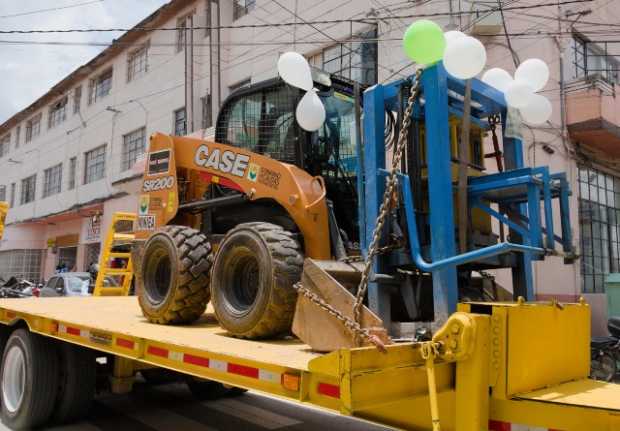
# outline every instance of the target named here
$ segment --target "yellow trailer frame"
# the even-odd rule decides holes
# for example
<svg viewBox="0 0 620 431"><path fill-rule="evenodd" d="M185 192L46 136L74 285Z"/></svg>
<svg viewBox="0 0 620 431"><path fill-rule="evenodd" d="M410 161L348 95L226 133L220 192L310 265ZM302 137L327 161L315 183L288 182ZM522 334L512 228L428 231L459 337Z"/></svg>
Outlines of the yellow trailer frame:
<svg viewBox="0 0 620 431"><path fill-rule="evenodd" d="M412 430L435 429L466 431L493 430L620 430L620 385L588 380L590 310L588 304L528 303L464 303L427 346L434 346L435 355L427 359L423 343L403 343L387 346L385 353L373 348L342 349L328 354L313 353L296 339L253 341L231 338L220 328L209 310L198 323L190 326L161 326L148 323L142 316L135 297L77 297L73 298L0 299L0 323L12 327L28 327L32 332L114 355L114 387L129 389L135 369L156 366L317 406L392 427ZM437 422L431 423L431 400L436 400ZM435 389L428 384L431 373L434 377Z"/></svg>

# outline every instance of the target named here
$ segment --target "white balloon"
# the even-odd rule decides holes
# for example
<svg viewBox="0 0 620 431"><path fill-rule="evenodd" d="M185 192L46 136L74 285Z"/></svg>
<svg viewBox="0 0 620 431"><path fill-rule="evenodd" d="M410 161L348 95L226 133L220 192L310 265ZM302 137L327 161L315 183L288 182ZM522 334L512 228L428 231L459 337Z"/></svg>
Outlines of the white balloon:
<svg viewBox="0 0 620 431"><path fill-rule="evenodd" d="M519 111L524 121L533 125L539 125L544 123L550 119L552 112L552 106L550 101L544 96L537 94L533 94L530 99L529 103L524 107L519 109Z"/></svg>
<svg viewBox="0 0 620 431"><path fill-rule="evenodd" d="M447 44L455 40L460 38L467 37L467 35L461 31L453 30L454 31L449 31L444 33L444 36Z"/></svg>
<svg viewBox="0 0 620 431"><path fill-rule="evenodd" d="M311 132L318 130L323 124L325 122L326 114L324 106L317 94L316 89L312 89L303 96L296 109L296 118L299 125L305 130Z"/></svg>
<svg viewBox="0 0 620 431"><path fill-rule="evenodd" d="M310 67L306 59L300 54L296 52L286 52L280 56L277 66L279 74L286 83L292 86L308 91L313 88L313 82Z"/></svg>
<svg viewBox="0 0 620 431"><path fill-rule="evenodd" d="M505 96L507 104L515 108L522 108L526 106L530 101L534 93L531 86L522 81L516 80L509 84L505 92Z"/></svg>
<svg viewBox="0 0 620 431"><path fill-rule="evenodd" d="M549 69L547 64L542 60L535 58L534 58L523 61L518 67L515 73L515 80L519 80L528 83L535 93L536 92L542 90L548 82L549 76Z"/></svg>
<svg viewBox="0 0 620 431"><path fill-rule="evenodd" d="M493 68L488 70L484 73L482 77L482 81L491 86L505 93L509 85L513 80L511 76L508 72L503 69L499 68Z"/></svg>
<svg viewBox="0 0 620 431"><path fill-rule="evenodd" d="M472 78L482 71L486 63L486 51L482 43L473 37L465 36L466 37L457 38L448 43L444 55L444 65L449 74L461 79L467 79Z"/></svg>

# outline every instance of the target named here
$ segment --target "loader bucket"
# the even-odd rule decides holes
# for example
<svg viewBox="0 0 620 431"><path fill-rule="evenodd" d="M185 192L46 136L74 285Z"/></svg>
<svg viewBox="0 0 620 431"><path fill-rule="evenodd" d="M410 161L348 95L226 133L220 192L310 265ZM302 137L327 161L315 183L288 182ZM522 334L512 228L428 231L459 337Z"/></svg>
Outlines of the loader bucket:
<svg viewBox="0 0 620 431"><path fill-rule="evenodd" d="M344 325L343 321L330 313L305 296L301 294L298 296L292 329L293 333L313 350L321 352L328 352L343 348L359 347L366 344ZM301 282L302 286L314 293L334 308L350 319L354 318L353 308L355 301L355 297L345 286L356 288L361 276L360 265L346 263L335 261L322 261L309 259L305 259ZM389 344L389 339L381 319L365 306L363 306L361 316L361 326L368 329L385 344Z"/></svg>

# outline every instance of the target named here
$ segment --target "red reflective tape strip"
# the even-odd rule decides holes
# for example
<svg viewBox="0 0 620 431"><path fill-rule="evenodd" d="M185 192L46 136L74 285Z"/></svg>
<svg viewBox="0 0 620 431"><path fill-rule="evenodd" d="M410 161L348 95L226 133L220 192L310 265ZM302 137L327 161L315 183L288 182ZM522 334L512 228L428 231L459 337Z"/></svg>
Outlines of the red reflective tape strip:
<svg viewBox="0 0 620 431"><path fill-rule="evenodd" d="M81 332L79 328L70 327L66 327L66 333L72 335L76 336L80 336L81 334Z"/></svg>
<svg viewBox="0 0 620 431"><path fill-rule="evenodd" d="M489 431L511 431L511 424L506 422L491 420L489 420Z"/></svg>
<svg viewBox="0 0 620 431"><path fill-rule="evenodd" d="M319 383L318 386L317 390L320 394L334 398L340 398L340 390L339 386L325 383Z"/></svg>
<svg viewBox="0 0 620 431"><path fill-rule="evenodd" d="M118 346L133 350L135 345L134 341L126 339L121 338L117 338L116 341L116 343Z"/></svg>
<svg viewBox="0 0 620 431"><path fill-rule="evenodd" d="M183 357L183 362L190 364L191 364L204 367L209 367L209 359L204 357L197 356L185 353Z"/></svg>
<svg viewBox="0 0 620 431"><path fill-rule="evenodd" d="M228 363L227 368L227 372L239 375L258 379L259 373L259 369L254 367L250 367L237 364Z"/></svg>
<svg viewBox="0 0 620 431"><path fill-rule="evenodd" d="M149 346L147 349L147 353L157 356L168 358L168 350L166 349L161 348L153 346Z"/></svg>

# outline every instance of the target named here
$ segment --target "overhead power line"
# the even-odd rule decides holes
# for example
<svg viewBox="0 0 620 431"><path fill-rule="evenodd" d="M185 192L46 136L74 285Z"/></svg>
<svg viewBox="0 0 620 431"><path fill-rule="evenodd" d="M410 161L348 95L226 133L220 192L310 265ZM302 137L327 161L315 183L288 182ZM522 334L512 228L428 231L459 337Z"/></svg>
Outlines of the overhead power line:
<svg viewBox="0 0 620 431"><path fill-rule="evenodd" d="M41 29L21 30L0 30L0 34L37 34L60 33L86 33L109 32L143 32L187 30L183 27L161 27L157 28L141 27L134 27L132 28L111 28L89 29L53 29L45 30ZM270 28L301 25L307 25L312 26L322 24L355 23L375 23L377 19L362 18L364 19L350 19L330 20L294 22L290 22L267 24L230 25L216 26L195 26L193 30L243 29L250 28L258 29L263 28ZM458 12L441 12L422 14L415 14L395 16L386 16L378 18L381 20L395 20L416 18L427 18L434 17L468 15L477 14L479 11L460 11ZM534 5L511 6L502 8L504 12L514 10L524 10L550 6L592 2L593 0L569 0L562 2L553 2ZM490 8L484 12L500 11L500 8Z"/></svg>
<svg viewBox="0 0 620 431"><path fill-rule="evenodd" d="M0 39L0 45L37 46L73 46L106 47L114 45L127 46L138 46L143 44L139 43L98 42L37 41ZM401 42L402 38L393 38L365 38L327 39L297 40L296 45L322 45L334 42L342 44L351 43L368 43ZM272 40L268 41L248 42L197 43L193 47L226 46L254 47L259 46L284 46L293 45L292 41L281 41ZM491 35L497 37L509 37L521 39L527 39L538 38L542 36L563 36L572 37L574 33L567 31L558 32L556 31L537 31L533 32L507 33L498 33ZM580 31L580 34L587 36L620 36L620 30L613 31ZM150 42L149 47L175 47L177 43L154 43ZM608 43L619 43L619 40L609 40ZM611 54L602 54L599 56L607 56ZM593 58L597 55L591 55Z"/></svg>
<svg viewBox="0 0 620 431"><path fill-rule="evenodd" d="M12 18L31 15L44 13L56 11L69 9L103 2L103 0L94 0L91 1L80 3L59 7L50 8L46 9L42 9L25 12L5 15L0 15L0 19Z"/></svg>

